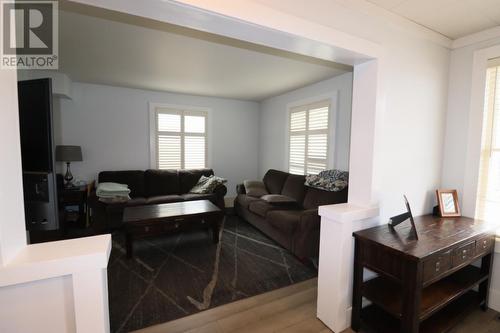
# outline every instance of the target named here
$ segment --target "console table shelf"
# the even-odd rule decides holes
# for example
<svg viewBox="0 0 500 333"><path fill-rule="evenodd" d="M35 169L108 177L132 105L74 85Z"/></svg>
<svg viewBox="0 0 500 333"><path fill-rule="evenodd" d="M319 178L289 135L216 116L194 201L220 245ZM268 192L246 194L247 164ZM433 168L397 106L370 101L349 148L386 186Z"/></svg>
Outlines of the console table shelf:
<svg viewBox="0 0 500 333"><path fill-rule="evenodd" d="M434 332L446 332L451 328L472 308L481 306L486 310L494 245L494 224L463 217L455 218L441 218L428 215L415 218L419 240L415 239L410 227L401 227L396 231L385 225L355 232L355 246L352 319L351 328L357 332L362 326L367 327L369 331L384 333L398 332L403 333ZM374 271L379 276L364 282L363 273L365 268ZM371 301L372 305L362 308L362 298ZM479 268L471 264L479 260L482 264Z"/></svg>
<svg viewBox="0 0 500 333"><path fill-rule="evenodd" d="M447 332L462 320L463 316L480 305L480 298L478 292L470 291L451 303L443 309L422 322L419 329L420 333L438 333ZM362 309L363 326L371 332L380 333L400 333L400 321L396 319L378 306L370 305Z"/></svg>
<svg viewBox="0 0 500 333"><path fill-rule="evenodd" d="M434 313L464 294L488 278L487 274L481 272L480 268L470 265L435 283L434 283L423 289L420 310L419 320L422 321L426 319ZM377 277L364 283L363 288L363 296L389 313L396 318L400 318L402 314L402 290L401 285L383 277Z"/></svg>

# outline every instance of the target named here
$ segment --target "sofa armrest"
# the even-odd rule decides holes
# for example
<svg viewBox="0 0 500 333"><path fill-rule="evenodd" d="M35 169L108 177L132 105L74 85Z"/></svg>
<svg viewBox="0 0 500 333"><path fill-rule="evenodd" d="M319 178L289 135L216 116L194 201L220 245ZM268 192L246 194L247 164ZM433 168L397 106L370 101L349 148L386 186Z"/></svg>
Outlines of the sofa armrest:
<svg viewBox="0 0 500 333"><path fill-rule="evenodd" d="M245 188L243 184L240 184L236 185L236 193L239 194L246 194L246 192Z"/></svg>
<svg viewBox="0 0 500 333"><path fill-rule="evenodd" d="M219 185L214 189L213 193L215 193L217 197L222 198L227 194L227 187L224 185Z"/></svg>
<svg viewBox="0 0 500 333"><path fill-rule="evenodd" d="M304 210L301 215L299 226L300 231L303 232L310 230L319 229L320 227L320 217L318 213L318 209L307 209L309 210Z"/></svg>
<svg viewBox="0 0 500 333"><path fill-rule="evenodd" d="M300 258L317 258L319 254L320 223L321 219L318 213L318 209L310 209L302 212L298 226L294 233L293 240L293 253Z"/></svg>
<svg viewBox="0 0 500 333"><path fill-rule="evenodd" d="M94 209L98 207L98 206L102 204L99 200L99 198L97 197L95 189L93 189L88 193L87 198L87 204L90 208Z"/></svg>

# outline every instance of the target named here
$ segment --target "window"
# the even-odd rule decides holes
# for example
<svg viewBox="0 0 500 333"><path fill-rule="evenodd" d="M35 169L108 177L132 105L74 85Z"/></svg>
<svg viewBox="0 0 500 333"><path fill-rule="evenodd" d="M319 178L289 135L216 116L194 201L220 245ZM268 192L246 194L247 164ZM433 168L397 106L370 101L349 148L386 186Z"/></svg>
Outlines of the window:
<svg viewBox="0 0 500 333"><path fill-rule="evenodd" d="M152 137L152 150L154 163L158 169L186 169L205 168L207 164L207 112L197 111L182 110L164 107L156 107L154 110L154 137Z"/></svg>
<svg viewBox="0 0 500 333"><path fill-rule="evenodd" d="M289 118L289 153L288 168L290 173L297 174L316 174L327 168L328 149L329 139L329 128L330 102L328 100L297 107L291 108Z"/></svg>
<svg viewBox="0 0 500 333"><path fill-rule="evenodd" d="M490 65L487 70L483 122L483 132L482 137L477 200L476 209L476 217L483 219L487 218L493 214L497 215L500 211L500 62L498 58L497 60L490 61Z"/></svg>

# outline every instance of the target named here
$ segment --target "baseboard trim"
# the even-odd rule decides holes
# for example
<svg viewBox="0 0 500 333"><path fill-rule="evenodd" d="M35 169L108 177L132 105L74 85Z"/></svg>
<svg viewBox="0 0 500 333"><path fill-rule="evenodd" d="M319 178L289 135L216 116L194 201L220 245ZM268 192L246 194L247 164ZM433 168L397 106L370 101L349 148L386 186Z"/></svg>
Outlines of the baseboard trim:
<svg viewBox="0 0 500 333"><path fill-rule="evenodd" d="M500 292L499 290L495 290L491 289L490 288L489 295L488 307L498 312L500 312Z"/></svg>

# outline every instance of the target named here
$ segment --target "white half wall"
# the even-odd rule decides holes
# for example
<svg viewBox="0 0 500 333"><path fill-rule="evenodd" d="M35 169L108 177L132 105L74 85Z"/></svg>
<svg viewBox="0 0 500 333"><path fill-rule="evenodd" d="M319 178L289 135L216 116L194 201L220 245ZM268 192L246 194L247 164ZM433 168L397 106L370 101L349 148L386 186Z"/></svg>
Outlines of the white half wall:
<svg viewBox="0 0 500 333"><path fill-rule="evenodd" d="M349 160L349 148L351 120L352 83L353 73L346 73L284 94L266 99L261 102L259 157L259 179L270 168L287 171L288 145L288 114L290 104L298 105L326 99L336 100L336 104L331 106L335 116L333 134L334 138L333 157L333 167L344 170L348 170Z"/></svg>
<svg viewBox="0 0 500 333"><path fill-rule="evenodd" d="M16 71L12 70L0 70L0 99L2 104L0 114L1 119L0 124L0 133L2 133L2 141L0 145L0 153L2 157L0 183L0 268L5 265L16 256L18 252L26 246L26 237L24 211L24 199L22 185L22 172L19 125L19 117L17 91L17 80Z"/></svg>
<svg viewBox="0 0 500 333"><path fill-rule="evenodd" d="M21 284L18 284L0 288L0 327L3 332L17 333L28 332L51 332L55 333L76 332L74 304L72 288L72 276L64 276Z"/></svg>
<svg viewBox="0 0 500 333"><path fill-rule="evenodd" d="M85 180L96 179L99 172L106 170L123 170L138 169L142 170L150 168L149 141L149 102L209 108L208 142L209 146L209 167L214 169L217 175L228 179L228 196L234 196L235 186L244 179L253 179L257 178L258 161L259 104L254 102L179 94L81 83L73 83L73 100L59 99L59 108L55 102L54 112L60 112L53 117L60 120L60 124L55 123L55 129L60 128L60 135L55 134L56 144L81 145L83 153L83 162L75 162L71 164L74 177ZM59 168L64 167L60 163Z"/></svg>

